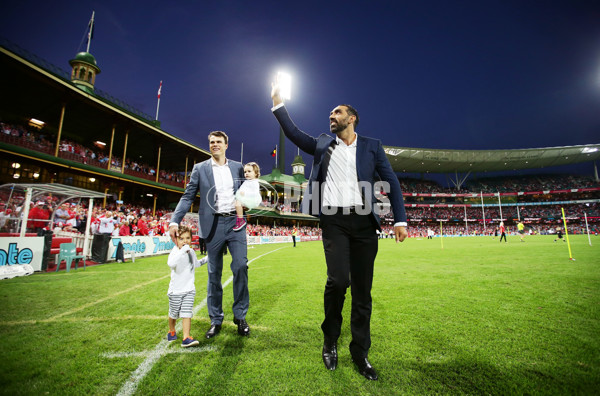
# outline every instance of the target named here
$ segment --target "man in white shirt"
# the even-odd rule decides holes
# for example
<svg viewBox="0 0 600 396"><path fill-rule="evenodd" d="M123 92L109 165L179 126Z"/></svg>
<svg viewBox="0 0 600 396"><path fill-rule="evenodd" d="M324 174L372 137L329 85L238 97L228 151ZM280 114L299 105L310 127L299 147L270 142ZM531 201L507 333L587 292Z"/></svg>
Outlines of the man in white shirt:
<svg viewBox="0 0 600 396"><path fill-rule="evenodd" d="M227 159L225 154L228 147L228 137L223 131L213 131L208 135L211 158L194 166L187 186L172 216L169 231L172 240L176 243L177 227L196 199L196 194L200 193L199 218L199 237L205 239L209 259L207 267L208 273L207 304L208 312L211 319L211 326L205 334L206 338L212 338L220 332L224 316L222 305L223 290L221 280L223 265L223 249L226 244L231 253L232 261L234 303L233 307L234 321L238 328L238 335L248 336L251 330L245 319L249 305L246 232L233 232L236 221L234 196L244 179L243 164Z"/></svg>
<svg viewBox="0 0 600 396"><path fill-rule="evenodd" d="M286 136L303 151L314 156L311 173L302 203L303 212L320 217L328 277L324 295L325 318L321 326L324 336L322 356L326 369L335 370L337 366L337 340L341 333L342 313L346 291L349 285L352 291L351 327L352 339L349 347L352 358L361 375L370 380L378 380L377 373L368 360L368 352L371 344L370 329L370 320L372 308L371 292L374 264L378 248L377 229L381 229L380 214L384 216L385 206L377 205L375 192L385 191L394 215L393 235L398 243L407 238L405 209L400 184L386 156L380 141L359 135L355 131L359 119L357 111L351 105L339 105L330 112L330 130L336 137L324 134L316 138L300 130L290 118L280 96L278 82L272 86L273 112ZM382 180L379 184L376 175Z"/></svg>

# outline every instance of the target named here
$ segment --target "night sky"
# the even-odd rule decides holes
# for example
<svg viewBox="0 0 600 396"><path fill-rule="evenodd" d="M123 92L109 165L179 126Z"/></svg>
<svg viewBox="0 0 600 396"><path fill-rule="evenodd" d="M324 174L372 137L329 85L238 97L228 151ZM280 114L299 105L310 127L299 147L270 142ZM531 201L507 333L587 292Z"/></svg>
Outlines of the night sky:
<svg viewBox="0 0 600 396"><path fill-rule="evenodd" d="M70 70L68 61L85 48L84 32L94 9L96 22L90 52L95 56L101 71L95 86L155 117L158 85L163 80L159 119L164 130L207 150L207 134L212 130L224 130L230 137L228 157L239 160L242 141L244 145L244 162L258 161L265 175L275 165L270 153L278 142L278 125L270 110L270 83L279 69L293 75L292 99L286 104L295 122L313 136L328 131L328 111L344 102L356 107L361 118L358 133L381 139L385 145L425 148L462 149L514 149L600 143L600 1L310 1L214 1L190 2L143 1L137 7L126 1L83 1L20 1L0 6L0 35L65 70ZM297 148L286 142L287 171ZM303 154L305 162L310 163L310 155Z"/></svg>

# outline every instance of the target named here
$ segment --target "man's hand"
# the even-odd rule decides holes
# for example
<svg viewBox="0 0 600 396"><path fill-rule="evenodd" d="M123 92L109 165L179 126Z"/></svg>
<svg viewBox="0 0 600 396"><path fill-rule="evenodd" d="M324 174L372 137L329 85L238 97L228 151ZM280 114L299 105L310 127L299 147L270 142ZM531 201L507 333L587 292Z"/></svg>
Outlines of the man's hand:
<svg viewBox="0 0 600 396"><path fill-rule="evenodd" d="M278 105L283 102L283 101L280 95L280 87L278 82L277 80L274 82L272 82L272 88L271 95L273 102L273 107L277 106Z"/></svg>
<svg viewBox="0 0 600 396"><path fill-rule="evenodd" d="M174 243L177 244L177 240L178 234L177 229L178 231L178 226L174 225L170 226L168 231L169 235Z"/></svg>
<svg viewBox="0 0 600 396"><path fill-rule="evenodd" d="M408 234L406 228L407 227L399 226L395 226L394 228L395 238L396 242L402 242L407 238Z"/></svg>

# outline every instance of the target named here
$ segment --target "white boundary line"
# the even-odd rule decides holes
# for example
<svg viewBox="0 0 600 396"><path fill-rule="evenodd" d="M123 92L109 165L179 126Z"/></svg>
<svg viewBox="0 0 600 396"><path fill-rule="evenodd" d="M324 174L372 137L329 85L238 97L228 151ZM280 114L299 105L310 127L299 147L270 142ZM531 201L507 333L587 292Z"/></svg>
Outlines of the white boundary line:
<svg viewBox="0 0 600 396"><path fill-rule="evenodd" d="M112 358L142 357L146 357L150 355L150 351L141 351L139 352L127 352L105 353L101 354L102 357L111 359ZM184 353L193 353L208 352L217 350L217 348L213 346L205 346L199 348L175 349L171 348L164 352L167 354Z"/></svg>
<svg viewBox="0 0 600 396"><path fill-rule="evenodd" d="M134 394L138 385L151 369L158 360L164 355L169 352L167 350L169 343L164 337L156 346L153 350L146 352L147 356L146 358L131 375L125 384L121 388L117 394L117 396L128 396ZM266 255L277 251L286 248L286 246L268 252L256 257L248 262L247 265L249 265L256 260ZM207 297L194 308L194 315L207 304ZM223 284L223 289L233 281L233 275ZM181 331L182 325L180 320L176 327L176 331Z"/></svg>

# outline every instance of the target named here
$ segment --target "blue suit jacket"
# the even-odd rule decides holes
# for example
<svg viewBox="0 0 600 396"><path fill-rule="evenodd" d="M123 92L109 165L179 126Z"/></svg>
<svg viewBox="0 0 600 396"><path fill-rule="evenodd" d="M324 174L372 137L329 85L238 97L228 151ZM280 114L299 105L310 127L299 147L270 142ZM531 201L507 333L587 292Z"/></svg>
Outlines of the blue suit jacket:
<svg viewBox="0 0 600 396"><path fill-rule="evenodd" d="M365 205L369 208L372 215L380 228L380 217L375 209L376 200L373 187L378 180L389 183L390 188L387 194L394 216L394 222L406 222L406 215L402 193L398 179L392 169L380 141L378 140L358 135L356 157L357 180L371 187L361 191ZM304 193L302 205L302 212L316 216L321 215L322 199L320 195L320 186L325 179L328 163L327 151L329 147L335 140L334 136L323 134L316 138L309 135L299 129L291 119L285 107L284 105L273 112L280 124L286 136L303 151L314 156L307 189Z"/></svg>
<svg viewBox="0 0 600 396"><path fill-rule="evenodd" d="M207 238L213 226L216 203L216 194L212 164L212 158L211 158L195 165L192 170L189 182L171 218L171 223L175 223L179 224L195 200L198 192L200 193L200 204L198 212L199 216L199 234L200 238ZM233 161L228 159L228 163L232 176L234 184L234 194L244 181L243 166L240 162Z"/></svg>

